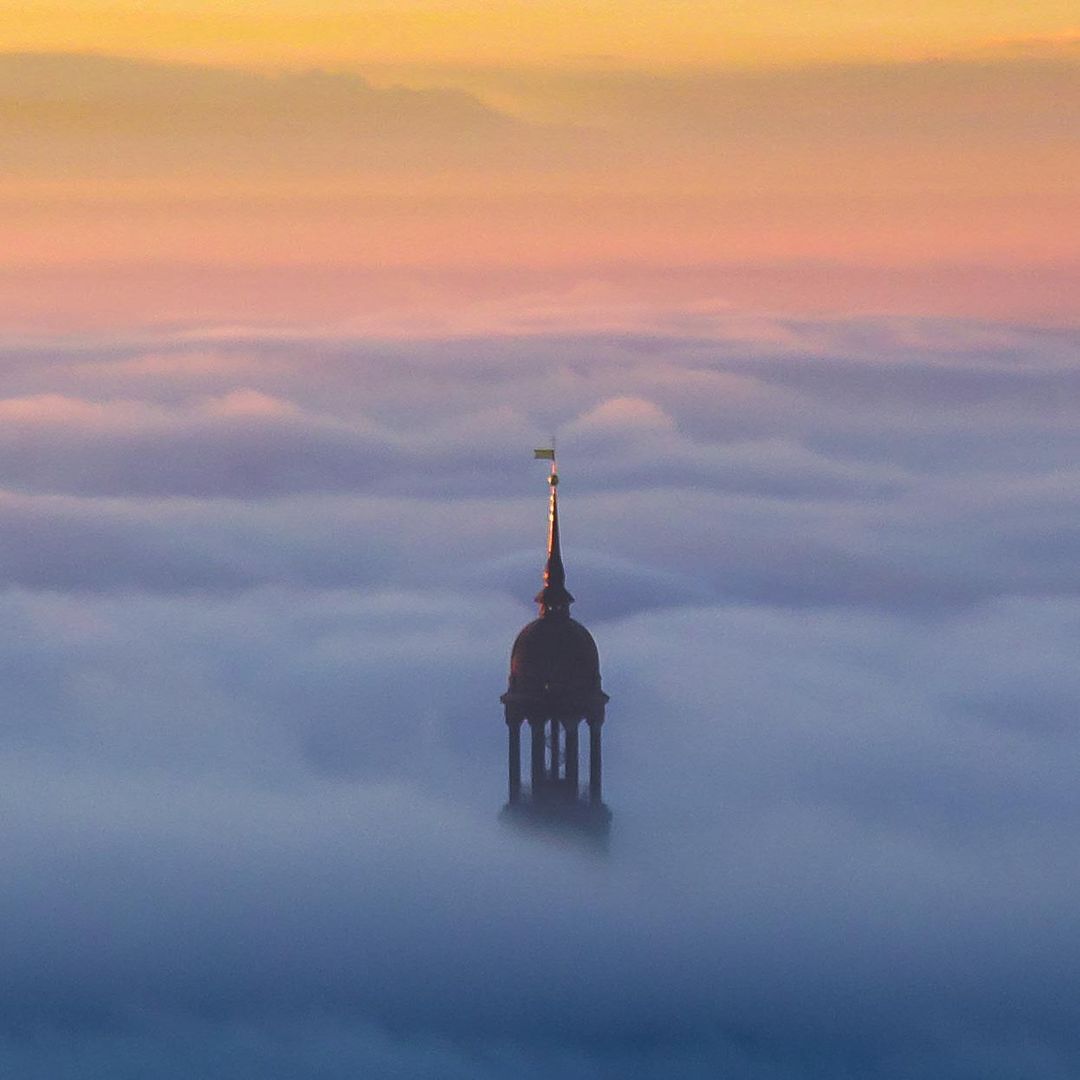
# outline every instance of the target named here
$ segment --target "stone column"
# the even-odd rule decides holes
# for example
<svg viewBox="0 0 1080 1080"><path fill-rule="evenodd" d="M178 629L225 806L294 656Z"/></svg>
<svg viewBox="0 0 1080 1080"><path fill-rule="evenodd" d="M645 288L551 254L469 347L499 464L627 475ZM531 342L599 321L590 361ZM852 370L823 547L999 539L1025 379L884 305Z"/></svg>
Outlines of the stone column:
<svg viewBox="0 0 1080 1080"><path fill-rule="evenodd" d="M602 800L602 765L601 734L602 718L590 717L588 721L590 737L590 756L589 799L592 804L599 804Z"/></svg>
<svg viewBox="0 0 1080 1080"><path fill-rule="evenodd" d="M580 720L576 718L566 720L565 751L565 768L568 793L575 801L578 797L579 783L579 758L578 731Z"/></svg>
<svg viewBox="0 0 1080 1080"><path fill-rule="evenodd" d="M531 729L531 774L532 796L535 801L542 796L545 766L544 741L545 721L541 718L530 717L528 721Z"/></svg>
<svg viewBox="0 0 1080 1080"><path fill-rule="evenodd" d="M550 722L550 778L553 785L557 785L559 777L560 744L559 727L559 722L557 718L552 718Z"/></svg>
<svg viewBox="0 0 1080 1080"><path fill-rule="evenodd" d="M521 796L521 762L520 739L522 723L522 718L518 716L507 716L506 722L508 727L509 739L508 772L509 790L508 801L512 804L519 803Z"/></svg>

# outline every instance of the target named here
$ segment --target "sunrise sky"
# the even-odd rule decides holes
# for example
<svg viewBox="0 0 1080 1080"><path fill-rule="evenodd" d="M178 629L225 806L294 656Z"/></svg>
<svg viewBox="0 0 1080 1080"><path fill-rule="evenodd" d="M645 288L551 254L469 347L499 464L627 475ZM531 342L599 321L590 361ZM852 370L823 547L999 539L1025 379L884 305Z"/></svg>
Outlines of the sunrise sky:
<svg viewBox="0 0 1080 1080"><path fill-rule="evenodd" d="M0 27L0 937L0 1076L28 1080L716 1080L1076 1080L1080 1075L1080 577L1080 25L1075 0L578 0L10 0ZM575 612L599 645L605 693L604 794L615 816L608 852L506 828L506 690L511 642L536 613L548 525L546 468L531 453L555 436L559 442L561 538Z"/></svg>
<svg viewBox="0 0 1080 1080"><path fill-rule="evenodd" d="M1070 322L1077 314L1080 255L1071 221L1080 217L1076 177L1080 123L1080 32L1071 3L858 4L666 2L505 3L158 2L150 5L74 0L33 5L0 37L0 128L5 166L0 186L0 320L18 331L258 324L417 333L621 325L734 311L990 315Z"/></svg>

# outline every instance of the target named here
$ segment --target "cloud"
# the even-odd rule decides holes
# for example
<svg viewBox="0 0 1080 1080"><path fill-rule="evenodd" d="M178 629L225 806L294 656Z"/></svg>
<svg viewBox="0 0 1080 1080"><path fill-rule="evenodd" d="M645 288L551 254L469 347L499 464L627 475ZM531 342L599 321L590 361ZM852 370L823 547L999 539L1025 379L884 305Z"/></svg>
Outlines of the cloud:
<svg viewBox="0 0 1080 1080"><path fill-rule="evenodd" d="M1019 35L992 39L983 48L985 52L1016 56L1033 57L1057 57L1075 55L1080 46L1080 28L1072 27L1049 33Z"/></svg>
<svg viewBox="0 0 1080 1080"><path fill-rule="evenodd" d="M494 819L502 771L495 627L445 638L458 649L441 659L422 629L484 626L491 617L462 595L440 609L418 599L370 606L332 597L240 599L204 609L126 602L87 605L132 638L81 656L91 670L124 657L147 690L141 707L122 693L74 696L17 754L6 737L7 860L12 876L5 951L6 1031L51 1033L51 1045L108 1044L117 1027L152 1045L179 1024L182 1045L212 1017L211 1040L268 1039L268 1018L296 1027L300 1045L365 1061L367 1030L393 1032L394 1057L432 1043L473 1048L497 1076L519 1057L532 1064L569 1053L585 1077L639 1058L640 1075L738 1061L748 1076L807 1075L814 1059L898 1076L933 1045L944 1076L961 1075L968 1039L1000 1039L1007 1055L1072 1055L1071 964L1041 968L1041 987L1031 986L1031 956L1053 944L1070 958L1074 875L1066 867L1076 822L1069 759L1075 732L1003 729L949 703L948 691L993 672L998 690L1039 673L1037 646L1003 673L997 663L1019 628L1035 645L1075 636L1077 605L1017 604L938 624L714 608L597 625L612 705L609 772L618 832L606 864L502 832ZM325 722L318 696L299 704L297 670L315 664L312 688L345 678L353 738L334 757L358 762L348 775L305 752L302 738ZM1017 979L1027 987L1023 1041L989 1034ZM373 711L358 693L374 672L397 690ZM420 659L429 691L420 701L402 692ZM190 688L172 714L160 711L176 678ZM46 906L25 903L28 886L52 897ZM216 685L218 709L206 710L206 676ZM335 677L323 661L339 633ZM941 1024L941 993L956 1010ZM375 650L355 635L369 626ZM238 666L231 641L249 654ZM239 687L241 672L264 675Z"/></svg>
<svg viewBox="0 0 1080 1080"><path fill-rule="evenodd" d="M535 589L513 577L535 563L544 507L527 501L528 446L556 431L570 467L564 481L568 536L577 551L578 592L604 614L694 598L940 611L996 596L1071 589L1070 513L1077 426L1070 333L932 323L741 324L737 319L712 338L633 335L412 344L282 340L260 346L250 340L193 347L191 342L85 349L9 353L0 460L10 491L0 504L5 579L29 587L181 591L281 583L329 588L378 582L407 589L491 580L525 598Z"/></svg>
<svg viewBox="0 0 1080 1080"><path fill-rule="evenodd" d="M554 164L571 172L624 171L660 145L679 151L680 189L686 189L686 154L711 170L711 180L731 195L744 190L735 175L752 162L756 190L792 190L792 167L803 190L837 193L835 179L817 175L823 155L844 163L849 211L855 183L870 166L877 190L926 192L918 162L934 166L939 187L956 173L970 186L972 155L1000 147L1066 145L1076 117L1064 103L1074 100L1078 67L1069 57L1006 59L956 57L892 64L828 65L759 71L708 69L672 75L624 71L443 70L414 76L415 87L374 84L359 73L285 70L277 74L91 54L0 53L0 89L12 104L3 117L7 153L20 174L67 163L95 167L96 178L209 169L218 175L263 169L262 198L269 178L303 169L307 177L409 166L413 178L435 165L505 170L520 177L523 164L545 176ZM1029 41L1068 50L1072 32L1066 32ZM505 102L518 100L521 115L548 115L539 124L505 112ZM931 153L944 140L966 154ZM628 173L629 195L641 192L641 177ZM987 177L967 193L987 190ZM669 175L654 161L657 178Z"/></svg>
<svg viewBox="0 0 1080 1080"><path fill-rule="evenodd" d="M359 75L310 71L269 74L233 69L82 54L10 53L0 54L0 90L10 104L3 116L3 135L13 168L35 171L67 165L93 166L100 176L211 168L220 173L272 165L275 171L363 165L372 169L416 161L434 153L448 163L458 157L458 140L496 144L513 143L522 126L459 90L375 88ZM282 150L287 144L303 155L302 161Z"/></svg>
<svg viewBox="0 0 1080 1080"><path fill-rule="evenodd" d="M414 81L467 86L478 95L516 104L521 112L626 133L647 131L650 137L688 149L692 140L733 156L730 164L741 164L740 153L768 142L779 156L799 161L813 143L821 143L834 153L853 144L887 154L889 147L925 146L945 138L970 150L989 137L1038 140L1067 137L1069 109L1054 109L1077 80L1077 66L1070 55L1076 32L1066 29L1058 34L1038 35L994 43L999 55L953 55L922 60L867 63L819 63L796 66L748 69L700 66L691 70L663 73L599 67L540 74L526 69L445 69L414 74ZM771 173L754 179L771 183L780 179ZM960 163L938 158L939 170ZM813 176L798 176L817 188Z"/></svg>
<svg viewBox="0 0 1080 1080"><path fill-rule="evenodd" d="M613 431L632 429L648 429L669 430L674 427L674 421L664 411L646 399L630 397L618 397L605 401L578 419L574 425L574 430L583 433Z"/></svg>
<svg viewBox="0 0 1080 1080"><path fill-rule="evenodd" d="M0 836L8 882L0 903L0 1064L19 1076L357 1076L740 1076L752 1080L927 1076L1049 1080L1077 1072L1077 674L1075 333L1014 325L900 320L732 320L650 333L400 342L273 335L9 345L1 381L0 593ZM576 611L597 637L610 704L604 778L616 819L607 856L503 827L505 729L499 705L511 644L539 583L546 517L544 474L528 453L552 429L560 438L565 556Z"/></svg>
<svg viewBox="0 0 1080 1080"><path fill-rule="evenodd" d="M0 198L0 225L8 239L0 267L0 319L28 330L236 325L331 326L339 333L427 335L620 328L693 321L722 310L947 315L1034 320L1075 319L1078 259L1073 234L1057 225L1079 213L1073 188L1078 64L1071 60L981 58L759 72L708 70L668 77L637 72L452 72L415 74L415 87L377 86L361 73L287 71L276 74L98 56L0 54L0 92L10 104L0 117L8 181ZM505 101L526 102L512 116Z"/></svg>

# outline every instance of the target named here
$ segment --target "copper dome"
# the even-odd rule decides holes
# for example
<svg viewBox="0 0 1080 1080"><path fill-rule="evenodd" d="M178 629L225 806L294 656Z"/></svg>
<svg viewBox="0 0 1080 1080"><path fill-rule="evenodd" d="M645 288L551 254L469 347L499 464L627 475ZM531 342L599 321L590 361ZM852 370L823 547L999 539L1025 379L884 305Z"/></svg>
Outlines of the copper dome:
<svg viewBox="0 0 1080 1080"><path fill-rule="evenodd" d="M598 649L590 633L582 624L567 616L561 618L541 617L525 626L517 636L511 651L509 689L511 693L559 695L565 693L579 694L601 689Z"/></svg>

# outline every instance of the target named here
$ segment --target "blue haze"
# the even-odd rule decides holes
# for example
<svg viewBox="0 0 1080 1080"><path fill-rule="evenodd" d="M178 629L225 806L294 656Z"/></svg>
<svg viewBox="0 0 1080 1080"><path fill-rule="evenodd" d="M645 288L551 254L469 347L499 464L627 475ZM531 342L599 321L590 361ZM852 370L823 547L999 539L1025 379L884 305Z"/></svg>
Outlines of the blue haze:
<svg viewBox="0 0 1080 1080"><path fill-rule="evenodd" d="M732 321L641 334L407 342L210 336L12 344L0 370L0 661L4 722L0 729L0 1069L21 1078L647 1077L1053 1080L1080 1076L1080 723L1080 382L1076 333L1030 327L912 320ZM500 828L506 738L499 707L510 644L538 586L546 514L543 466L528 456L553 431L559 440L568 582L600 647L609 705L605 776L615 827L606 858Z"/></svg>

